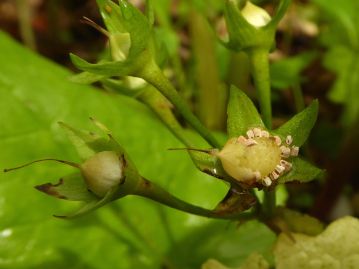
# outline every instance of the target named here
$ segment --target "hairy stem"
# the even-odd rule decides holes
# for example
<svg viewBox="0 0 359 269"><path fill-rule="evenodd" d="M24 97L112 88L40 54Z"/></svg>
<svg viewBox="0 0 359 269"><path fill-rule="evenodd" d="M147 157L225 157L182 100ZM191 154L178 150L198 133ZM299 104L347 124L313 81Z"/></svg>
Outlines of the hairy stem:
<svg viewBox="0 0 359 269"><path fill-rule="evenodd" d="M175 197L162 188L157 185L143 178L137 187L133 194L148 198L175 209L192 214L209 218L226 219L239 220L243 220L252 219L255 214L246 212L242 213L235 213L217 212L214 210L210 210L199 207L186 202L180 199Z"/></svg>
<svg viewBox="0 0 359 269"><path fill-rule="evenodd" d="M185 146L190 148L195 146L190 140L182 127L179 123L172 111L172 104L158 91L151 86L148 86L137 98L143 103L147 105L159 118L175 136L178 140L182 142Z"/></svg>
<svg viewBox="0 0 359 269"><path fill-rule="evenodd" d="M269 51L265 49L256 48L249 51L248 53L251 65L251 70L259 101L260 109L264 123L268 129L272 129L272 118L271 95L270 81L269 64ZM275 190L271 190L265 191L264 196L263 208L264 214L268 217L272 216L275 210L276 198Z"/></svg>
<svg viewBox="0 0 359 269"><path fill-rule="evenodd" d="M173 104L178 110L186 120L212 147L221 148L221 146L208 130L191 111L187 104L181 97L173 86L155 63L153 63L145 66L139 76L144 79L149 83L159 90L167 99L173 103Z"/></svg>
<svg viewBox="0 0 359 269"><path fill-rule="evenodd" d="M257 49L249 50L248 54L250 61L251 67L251 71L254 81L257 92L258 100L259 98L260 109L264 123L268 129L272 129L272 118L271 97L270 80L268 50L264 49L260 49L256 48Z"/></svg>

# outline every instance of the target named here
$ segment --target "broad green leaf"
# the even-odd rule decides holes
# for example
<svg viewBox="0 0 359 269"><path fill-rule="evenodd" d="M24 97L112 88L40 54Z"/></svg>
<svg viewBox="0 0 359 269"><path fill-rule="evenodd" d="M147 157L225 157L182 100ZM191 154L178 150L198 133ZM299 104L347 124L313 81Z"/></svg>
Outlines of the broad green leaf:
<svg viewBox="0 0 359 269"><path fill-rule="evenodd" d="M359 261L359 223L358 219L351 217L345 217L334 222L329 225L324 232L315 237L308 236L303 234L292 234L293 238L289 238L286 234L281 234L279 237L274 250L276 262L276 268L280 269L319 268L340 268L353 269L358 267Z"/></svg>
<svg viewBox="0 0 359 269"><path fill-rule="evenodd" d="M253 103L245 93L234 86L231 86L229 100L227 110L227 116L228 114L227 123L227 130L229 137L237 137L245 134L248 129L254 127L265 127L258 112L256 108Z"/></svg>
<svg viewBox="0 0 359 269"><path fill-rule="evenodd" d="M288 121L277 129L272 132L276 133L285 139L286 135L291 135L293 139L293 144L299 147L302 146L307 139L317 119L318 109L318 101L314 100L309 106L299 113L294 116Z"/></svg>
<svg viewBox="0 0 359 269"><path fill-rule="evenodd" d="M306 161L298 157L297 158L293 158L292 162L291 160L292 165L292 169L288 173L283 176L282 175L279 179L279 183L284 183L294 181L298 181L304 183L304 182L308 182L317 178L323 175L324 171L323 170L318 168Z"/></svg>
<svg viewBox="0 0 359 269"><path fill-rule="evenodd" d="M45 268L98 269L119 268L158 268L169 265L178 268L197 268L210 257L225 261L228 265L240 263L254 250L267 256L276 236L258 222L251 222L239 228L233 222L233 228L228 229L228 221L212 220L183 213L138 197L130 196L123 198L79 219L66 221L51 217L56 212L70 212L79 206L76 202L54 199L38 192L32 187L45 181L56 182L62 176L72 173L73 169L65 166L44 163L9 173L0 175L0 268L12 269ZM188 157L184 153L166 150L181 145L147 108L132 99L102 92L90 87L69 82L69 72L21 47L4 34L0 32L0 62L5 64L0 65L0 120L2 125L0 131L0 162L4 168L41 158L50 157L78 162L78 155L57 122L64 121L79 129L88 129L92 127L88 120L90 116L97 118L109 127L120 144L124 146L142 174L185 201L207 208L214 208L227 192L229 188L220 181L197 171ZM206 146L198 142L199 147Z"/></svg>

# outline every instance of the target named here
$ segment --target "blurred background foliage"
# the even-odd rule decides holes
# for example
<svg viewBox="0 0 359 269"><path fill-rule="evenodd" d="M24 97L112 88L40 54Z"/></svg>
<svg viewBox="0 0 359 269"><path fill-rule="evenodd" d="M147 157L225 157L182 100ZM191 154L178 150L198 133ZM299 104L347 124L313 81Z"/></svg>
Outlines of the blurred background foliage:
<svg viewBox="0 0 359 269"><path fill-rule="evenodd" d="M0 33L0 146L1 168L44 157L55 157L77 161L76 156L56 122L60 120L87 129L90 125L86 118L93 115L111 128L119 141L124 144L142 173L184 200L206 207L212 207L225 195L227 187L220 182L197 172L185 154L166 150L180 145L147 108L131 99L97 88L69 83L70 69L74 70L67 53L72 52L90 61L94 61L106 54L106 37L80 20L85 16L102 25L95 0L60 1L56 0L0 0L0 28L4 33ZM138 198L128 197L79 220L67 222L56 220L51 215L68 209L68 205L45 197L32 188L44 179L54 182L69 169L56 165L40 165L0 177L0 268L116 268L197 268L209 258L214 258L229 266L239 266L254 251L261 253L272 265L273 259L270 251L275 239L275 234L258 222L250 222L240 226L231 222L210 220L185 214ZM279 125L317 97L320 103L319 119L303 152L311 160L328 171L325 178L306 184L291 183L281 190L281 203L293 209L310 214L326 222L347 214L359 216L359 182L358 178L359 128L359 23L356 18L359 2L352 0L294 0L279 27L277 35L277 47L271 54L271 70L273 93L274 125ZM163 68L176 87L205 125L220 134L225 129L226 117L225 109L228 85L235 84L254 99L255 95L250 82L248 62L243 54L229 51L220 44L216 35L225 37L226 31L222 13L222 0L154 0L156 38L162 47ZM277 1L254 1L272 13ZM132 3L143 9L145 1L133 0ZM25 49L13 41L11 37L21 42L32 50Z"/></svg>

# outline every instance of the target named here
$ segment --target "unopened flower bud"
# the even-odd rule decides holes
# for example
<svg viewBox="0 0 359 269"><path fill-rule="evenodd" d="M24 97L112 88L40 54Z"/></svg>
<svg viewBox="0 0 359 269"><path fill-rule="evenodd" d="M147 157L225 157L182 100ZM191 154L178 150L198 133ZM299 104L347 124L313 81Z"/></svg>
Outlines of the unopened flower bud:
<svg viewBox="0 0 359 269"><path fill-rule="evenodd" d="M96 154L82 164L80 166L81 171L89 190L95 194L100 197L104 197L109 190L115 186L121 184L124 178L124 162L123 158L113 151L103 151Z"/></svg>
<svg viewBox="0 0 359 269"><path fill-rule="evenodd" d="M271 19L271 17L266 10L260 7L253 4L249 1L247 1L245 6L244 7L241 11L242 14L245 19L252 25L257 28L267 25L267 24Z"/></svg>

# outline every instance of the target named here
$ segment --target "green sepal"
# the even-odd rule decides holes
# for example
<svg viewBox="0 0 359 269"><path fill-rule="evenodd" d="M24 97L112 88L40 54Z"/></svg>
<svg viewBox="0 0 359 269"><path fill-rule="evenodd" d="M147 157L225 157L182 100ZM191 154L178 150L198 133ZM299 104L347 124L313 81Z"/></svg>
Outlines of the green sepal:
<svg viewBox="0 0 359 269"><path fill-rule="evenodd" d="M103 75L100 75L87 72L80 72L82 73L76 74L74 75L69 78L69 80L75 83L84 84L91 84L99 81L105 78L107 76Z"/></svg>
<svg viewBox="0 0 359 269"><path fill-rule="evenodd" d="M117 142L110 136L106 137L100 136L96 134L81 130L78 130L62 122L59 122L60 126L64 128L70 140L75 147L82 160L86 160L88 159L98 152L105 151L114 151L120 153L118 154L123 154L123 150Z"/></svg>
<svg viewBox="0 0 359 269"><path fill-rule="evenodd" d="M232 0L227 0L225 6L224 12L229 36L229 43L222 42L229 48L238 51L249 49L264 48L270 50L275 42L275 36L276 28L278 24L284 15L291 1L292 0L281 0L275 14L266 26L258 27L258 28L250 24L242 14L241 10L236 1Z"/></svg>
<svg viewBox="0 0 359 269"><path fill-rule="evenodd" d="M284 16L291 2L291 0L280 0L280 2L276 10L274 15L271 20L268 24L264 26L264 28L271 29L275 30L275 29L281 20Z"/></svg>
<svg viewBox="0 0 359 269"><path fill-rule="evenodd" d="M61 199L73 201L82 201L87 203L98 200L98 197L91 193L88 189L81 174L82 173L73 173L75 174L68 175L61 178L58 183L52 184L54 183L48 183L36 186L34 187L38 190L48 195Z"/></svg>
<svg viewBox="0 0 359 269"><path fill-rule="evenodd" d="M242 14L237 6L235 1L231 0L227 0L225 6L224 13L226 21L229 37L228 43L224 43L227 47L233 50L238 51L249 49L258 48L265 48L269 50L272 46L274 42L275 33L275 29L262 27L257 28L250 24Z"/></svg>
<svg viewBox="0 0 359 269"><path fill-rule="evenodd" d="M278 179L278 183L282 184L285 183L289 182L296 181L303 183L308 182L322 176L324 174L324 170L321 169L298 157L296 157L291 160L292 165L292 169L286 174L282 176Z"/></svg>
<svg viewBox="0 0 359 269"><path fill-rule="evenodd" d="M287 135L291 135L293 139L293 145L298 146L298 147L302 146L307 139L317 119L319 105L317 100L314 100L309 106L299 113L294 116L288 121L277 129L272 132L278 134L284 140Z"/></svg>
<svg viewBox="0 0 359 269"><path fill-rule="evenodd" d="M246 131L250 128L255 127L260 127L264 128L264 124L255 106L249 97L242 91L232 85L230 89L230 93L228 105L227 110L227 130L229 137L237 137L241 135L245 135Z"/></svg>
<svg viewBox="0 0 359 269"><path fill-rule="evenodd" d="M104 77L119 76L126 76L132 74L136 69L138 65L129 60L123 61L112 61L104 62L93 64L89 63L83 59L71 53L70 54L70 58L72 62L78 69L99 75L103 75Z"/></svg>
<svg viewBox="0 0 359 269"><path fill-rule="evenodd" d="M121 198L116 196L117 189L118 191L118 186L115 186L115 187L108 191L106 195L101 199L94 200L84 204L80 209L74 212L67 215L54 215L54 217L65 219L71 219L79 217L94 211L95 210L101 207L114 200L114 196L116 200L117 199Z"/></svg>
<svg viewBox="0 0 359 269"><path fill-rule="evenodd" d="M143 14L136 8L128 2L123 0L119 0L117 4L110 0L102 1L97 1L102 16L110 35L117 33L123 33L127 32L130 34L131 44L129 53L128 58L131 58L135 57L143 51L147 47L149 42L151 38L151 28L150 23L146 16Z"/></svg>

